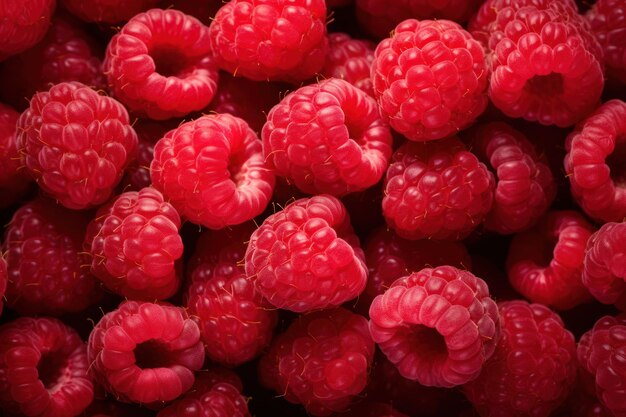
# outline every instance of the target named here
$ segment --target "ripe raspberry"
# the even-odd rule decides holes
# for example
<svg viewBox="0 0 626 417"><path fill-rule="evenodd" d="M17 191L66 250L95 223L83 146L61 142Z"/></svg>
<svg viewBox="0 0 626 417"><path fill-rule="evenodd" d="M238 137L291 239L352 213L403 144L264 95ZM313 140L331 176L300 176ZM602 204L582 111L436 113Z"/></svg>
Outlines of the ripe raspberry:
<svg viewBox="0 0 626 417"><path fill-rule="evenodd" d="M492 207L495 182L493 174L456 138L450 138L445 140L428 143L407 142L393 154L385 179L385 192L382 203L383 213L389 226L401 237L415 240L429 238L441 240L461 240L470 234L483 220Z"/></svg>
<svg viewBox="0 0 626 417"><path fill-rule="evenodd" d="M493 207L485 219L485 227L497 233L504 234L516 233L529 228L542 216L552 203L556 194L556 185L546 158L538 155L532 143L520 132L501 122L495 122L482 125L474 130L471 135L471 141L472 149L481 161L485 163L496 176L496 184Z"/></svg>
<svg viewBox="0 0 626 417"><path fill-rule="evenodd" d="M232 0L221 7L210 26L211 43L221 68L235 75L258 81L266 80L296 82L312 78L323 66L328 45L326 34L326 6L324 0L293 1L279 0Z"/></svg>
<svg viewBox="0 0 626 417"><path fill-rule="evenodd" d="M197 0L159 0L159 8L165 9L174 8L194 17L199 20L204 24L208 26L210 25L216 13L224 3L220 0L199 1Z"/></svg>
<svg viewBox="0 0 626 417"><path fill-rule="evenodd" d="M51 16L53 15L56 4L56 0L24 0L17 2L13 0L1 0L0 5L0 61L5 59L9 56L17 54L37 44L44 36L50 24Z"/></svg>
<svg viewBox="0 0 626 417"><path fill-rule="evenodd" d="M585 17L589 23L592 31L602 47L607 68L607 75L615 77L626 84L626 3L622 0L598 0L586 14Z"/></svg>
<svg viewBox="0 0 626 417"><path fill-rule="evenodd" d="M75 331L58 320L50 318L31 318L23 317L0 327L0 409L10 415L18 414L31 417L78 416L93 400L93 385L87 371L89 364L84 343Z"/></svg>
<svg viewBox="0 0 626 417"><path fill-rule="evenodd" d="M582 281L583 265L587 241L594 231L594 227L575 211L551 211L533 228L514 237L511 243L506 263L510 282L515 290L534 303L539 303L562 310L570 309L589 300L590 296Z"/></svg>
<svg viewBox="0 0 626 417"><path fill-rule="evenodd" d="M359 240L352 230L348 213L340 201L330 195L319 195L314 197L297 200L275 214L269 216L251 236L245 256L245 269L248 276L254 282L257 289L274 306L296 312L304 312L317 309L335 307L358 296L365 287L367 276L363 253L359 245Z"/></svg>
<svg viewBox="0 0 626 417"><path fill-rule="evenodd" d="M155 145L154 158L151 164L151 177L154 186L161 191L182 216L193 222L214 229L242 223L253 218L263 212L272 195L275 179L273 173L265 167L262 152L262 144L254 133L243 120L228 114L203 116L193 121L182 124L176 129L169 132Z"/></svg>
<svg viewBox="0 0 626 417"><path fill-rule="evenodd" d="M567 154L564 163L566 173L569 178L572 194L588 216L607 222L613 221L620 222L626 215L626 166L623 162L626 155L626 103L619 100L611 100L602 105L589 117L580 124L575 131L568 136L566 143Z"/></svg>
<svg viewBox="0 0 626 417"><path fill-rule="evenodd" d="M481 416L516 417L548 417L566 398L576 379L576 345L573 335L566 330L560 317L542 304L529 304L523 301L502 302L499 306L502 329L502 334L493 356L484 366L478 378L464 386L464 392Z"/></svg>
<svg viewBox="0 0 626 417"><path fill-rule="evenodd" d="M376 297L370 308L370 330L372 337L390 361L397 366L402 376L426 386L451 387L463 384L476 378L486 360L493 354L500 332L499 316L496 304L489 296L489 291L484 281L470 273L450 266L442 266L435 268L426 268L395 281L385 293Z"/></svg>
<svg viewBox="0 0 626 417"><path fill-rule="evenodd" d="M274 390L284 396L290 402L303 404L309 414L316 416L325 416L345 410L353 399L365 388L369 369L373 359L375 346L369 334L366 319L340 307L339 309L320 311L302 316L274 341L270 350L259 362L259 377L263 385Z"/></svg>
<svg viewBox="0 0 626 417"><path fill-rule="evenodd" d="M22 161L42 189L50 194L67 208L80 209L99 205L106 201L123 175L123 170L134 157L137 145L137 137L129 122L128 112L120 103L109 97L102 96L88 87L77 82L53 85L49 91L36 93L30 101L30 106L20 117L17 123L17 146L22 154Z"/></svg>
<svg viewBox="0 0 626 417"><path fill-rule="evenodd" d="M422 20L409 19L399 24L391 37L384 40L377 46L371 72L374 91L383 114L388 117L392 128L412 141L425 141L442 138L453 134L471 124L485 109L488 101L486 93L488 74L483 48L459 24L446 20Z"/></svg>
<svg viewBox="0 0 626 417"><path fill-rule="evenodd" d="M83 266L85 262L81 246L88 220L85 214L68 210L47 199L38 198L24 205L17 210L6 230L3 248L6 254L8 272L7 305L23 315L45 314L57 315L82 311L99 299L101 291L96 279Z"/></svg>
<svg viewBox="0 0 626 417"><path fill-rule="evenodd" d="M202 367L204 360L204 352L198 327L192 320L188 318L184 309L165 304L161 304L127 301L101 319L90 334L88 344L88 357L91 364L90 371L104 388L122 401L137 402L149 405L173 400L191 388L194 382L194 372Z"/></svg>
<svg viewBox="0 0 626 417"><path fill-rule="evenodd" d="M407 416L394 409L391 405L383 403L378 403L364 402L350 408L348 412L343 412L332 415L335 417L407 417Z"/></svg>
<svg viewBox="0 0 626 417"><path fill-rule="evenodd" d="M370 71L374 58L375 44L369 41L351 38L348 34L342 33L333 33L328 35L329 47L324 66L321 71L322 75L327 78L337 78L342 79L359 88L371 96L375 96L370 75Z"/></svg>
<svg viewBox="0 0 626 417"><path fill-rule="evenodd" d="M206 107L213 97L217 88L218 74L211 51L208 28L195 18L176 10L151 9L147 12L135 15L111 40L107 47L104 65L112 93L132 111L156 120L162 120L174 117L181 117Z"/></svg>
<svg viewBox="0 0 626 417"><path fill-rule="evenodd" d="M10 205L23 194L24 194L30 183L30 178L24 169L22 168L16 142L16 124L19 117L18 113L10 107L0 103L0 192L2 195L2 201L0 201L0 208Z"/></svg>
<svg viewBox="0 0 626 417"><path fill-rule="evenodd" d="M139 13L155 6L158 0L97 0L86 2L83 0L62 0L63 5L70 11L81 19L88 22L112 23L119 23L130 19Z"/></svg>
<svg viewBox="0 0 626 417"><path fill-rule="evenodd" d="M0 316L2 313L4 302L5 294L7 287L8 279L7 264L5 260L0 253Z"/></svg>
<svg viewBox="0 0 626 417"><path fill-rule="evenodd" d="M601 405L596 394L595 377L581 367L578 367L577 378L577 382L573 390L571 391L568 399L562 407L551 417L615 417L602 405Z"/></svg>
<svg viewBox="0 0 626 417"><path fill-rule="evenodd" d="M263 148L268 166L306 193L315 194L326 193L339 196L366 189L375 184L382 178L391 154L392 137L387 124L382 119L374 99L348 82L338 79L329 79L316 84L303 87L288 95L270 111L262 132Z"/></svg>

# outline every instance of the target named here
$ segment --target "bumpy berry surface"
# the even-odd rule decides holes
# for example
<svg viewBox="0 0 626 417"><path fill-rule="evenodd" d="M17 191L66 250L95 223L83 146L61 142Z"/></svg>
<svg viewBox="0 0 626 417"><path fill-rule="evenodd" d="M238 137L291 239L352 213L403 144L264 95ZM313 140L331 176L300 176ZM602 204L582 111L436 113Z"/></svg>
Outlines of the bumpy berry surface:
<svg viewBox="0 0 626 417"><path fill-rule="evenodd" d="M374 99L361 90L346 81L338 79L331 79L303 87L290 94L271 110L262 131L263 149L268 166L304 192L312 194L328 193L337 196L366 189L379 181L385 172L391 152L392 137L387 123L383 121Z"/></svg>
<svg viewBox="0 0 626 417"><path fill-rule="evenodd" d="M61 0L64 6L70 11L81 19L89 22L110 23L118 23L129 20L137 14L150 8L155 6L158 0L96 0L88 2L81 0Z"/></svg>
<svg viewBox="0 0 626 417"><path fill-rule="evenodd" d="M274 174L265 166L262 151L262 145L255 134L243 120L228 114L207 115L183 124L169 132L155 145L154 158L151 164L151 177L154 186L161 191L182 216L194 223L215 229L242 223L253 218L263 212L271 197L275 181Z"/></svg>
<svg viewBox="0 0 626 417"><path fill-rule="evenodd" d="M329 47L324 66L321 71L322 75L327 78L337 78L342 79L359 88L371 96L375 96L370 75L370 70L374 57L375 44L367 40L355 39L344 33L333 33L328 35Z"/></svg>
<svg viewBox="0 0 626 417"><path fill-rule="evenodd" d="M422 20L410 19L398 24L391 37L384 40L377 46L371 72L374 91L383 114L387 116L393 129L414 141L424 141L442 138L453 134L467 126L482 113L487 104L486 86L489 75L483 49L477 41L457 23L446 20Z"/></svg>
<svg viewBox="0 0 626 417"><path fill-rule="evenodd" d="M490 298L488 288L484 281L471 273L449 266L426 268L395 281L385 293L376 297L370 308L370 330L372 337L390 361L395 364L402 376L428 386L451 387L463 384L477 378L486 360L492 356L500 334L499 313L495 302Z"/></svg>
<svg viewBox="0 0 626 417"><path fill-rule="evenodd" d="M30 178L21 164L16 141L16 123L19 117L18 113L10 107L0 103L0 191L3 197L0 203L0 208L11 203L24 192L30 182Z"/></svg>
<svg viewBox="0 0 626 417"><path fill-rule="evenodd" d="M56 0L26 0L17 2L12 0L1 0L0 5L0 60L6 59L6 57L19 53L37 44L44 36L49 27L51 18L56 5Z"/></svg>
<svg viewBox="0 0 626 417"><path fill-rule="evenodd" d="M492 207L495 182L493 174L457 138L450 138L445 140L428 143L407 142L393 154L385 179L385 189L382 205L387 224L396 231L399 236L413 240L429 238L441 240L459 240L464 238L481 223Z"/></svg>
<svg viewBox="0 0 626 417"><path fill-rule="evenodd" d="M0 410L8 414L32 417L78 416L93 401L94 389L91 379L87 373L89 364L84 343L75 331L58 320L50 318L31 318L23 317L0 327Z"/></svg>
<svg viewBox="0 0 626 417"><path fill-rule="evenodd" d="M591 29L601 45L604 53L604 58L608 71L607 75L614 76L622 81L626 83L626 3L622 0L598 0L588 12L585 16L591 27Z"/></svg>
<svg viewBox="0 0 626 417"><path fill-rule="evenodd" d="M322 308L335 307L358 296L363 290L366 284L367 276L363 253L359 245L359 241L352 229L347 211L340 201L330 195L320 195L297 200L275 214L268 217L263 223L251 236L245 256L245 269L249 279L253 280L258 291L272 304L277 307L297 312L303 312Z"/></svg>
<svg viewBox="0 0 626 417"><path fill-rule="evenodd" d="M479 377L464 386L464 392L482 417L527 417L548 417L566 398L576 379L576 345L573 335L566 329L560 317L542 304L532 304L520 300L500 303L499 307L502 332L494 354L485 365Z"/></svg>
<svg viewBox="0 0 626 417"><path fill-rule="evenodd" d="M276 338L269 352L263 356L259 365L259 377L262 383L282 395L290 402L303 404L307 412L315 416L323 416L345 410L351 402L366 386L368 370L372 362L375 346L369 334L366 319L347 310L341 308L321 311L302 316L283 333Z"/></svg>

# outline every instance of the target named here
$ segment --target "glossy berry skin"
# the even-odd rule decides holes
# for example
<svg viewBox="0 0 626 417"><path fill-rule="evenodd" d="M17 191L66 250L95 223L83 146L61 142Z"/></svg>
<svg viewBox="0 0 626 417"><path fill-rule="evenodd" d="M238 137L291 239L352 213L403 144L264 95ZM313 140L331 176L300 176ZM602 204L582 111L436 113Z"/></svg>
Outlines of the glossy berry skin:
<svg viewBox="0 0 626 417"><path fill-rule="evenodd" d="M626 174L622 158L626 155L626 103L619 100L611 100L604 104L578 126L575 131L568 136L566 143L567 154L564 161L565 171L569 179L572 194L587 215L605 222L620 222L626 215L626 188L624 181Z"/></svg>
<svg viewBox="0 0 626 417"><path fill-rule="evenodd" d="M13 203L18 198L25 192L30 182L30 177L22 167L16 141L16 125L19 115L13 108L0 103L0 191L3 197L0 203L0 208Z"/></svg>
<svg viewBox="0 0 626 417"><path fill-rule="evenodd" d="M158 0L96 0L86 3L81 0L62 0L63 5L71 12L84 21L113 24L129 20L136 15L155 6Z"/></svg>
<svg viewBox="0 0 626 417"><path fill-rule="evenodd" d="M233 0L223 5L215 16L210 27L211 44L221 69L235 75L258 81L277 81L298 82L314 77L323 66L328 45L326 34L326 5L324 0L272 0L268 1L256 0Z"/></svg>
<svg viewBox="0 0 626 417"><path fill-rule="evenodd" d="M585 15L586 20L588 21L592 31L602 47L604 54L604 58L607 68L607 75L612 76L626 83L626 3L621 0L598 0L589 11Z"/></svg>
<svg viewBox="0 0 626 417"><path fill-rule="evenodd" d="M54 12L56 4L56 0L28 0L17 2L10 0L1 0L0 5L0 61L5 59L9 56L17 54L37 44L44 36L49 27L51 18Z"/></svg>
<svg viewBox="0 0 626 417"><path fill-rule="evenodd" d="M88 346L88 358L91 365L90 370L98 383L121 401L156 405L163 402L173 400L191 388L194 382L194 372L202 367L204 360L204 352L198 327L186 314L184 309L166 304L129 301L122 303L117 309L104 315L94 328L89 337Z"/></svg>
<svg viewBox="0 0 626 417"><path fill-rule="evenodd" d="M422 20L409 19L401 23L395 28L392 36L384 40L377 46L371 72L374 92L382 112L388 118L392 128L412 141L425 141L444 138L453 134L466 127L483 112L487 104L487 89L488 72L483 49L477 41L457 23L446 20Z"/></svg>
<svg viewBox="0 0 626 417"><path fill-rule="evenodd" d="M124 169L135 156L137 144L137 136L130 124L127 111L120 103L110 97L102 96L88 87L77 82L53 85L49 91L36 93L31 99L29 108L22 113L17 123L17 145L22 157L22 162L41 188L66 207L73 209L81 209L99 205L107 200L122 177Z"/></svg>
<svg viewBox="0 0 626 417"><path fill-rule="evenodd" d="M539 303L562 310L567 310L589 300L590 296L582 281L583 265L587 243L594 230L593 226L578 213L573 211L551 211L533 228L514 237L509 248L507 260L507 268L509 280L514 289L534 303Z"/></svg>
<svg viewBox="0 0 626 417"><path fill-rule="evenodd" d="M470 234L483 220L492 207L495 184L494 175L455 137L430 143L406 142L393 155L384 181L383 213L388 225L400 236L407 239L461 240Z"/></svg>
<svg viewBox="0 0 626 417"><path fill-rule="evenodd" d="M366 319L347 310L341 308L321 311L302 316L289 327L286 332L278 336L267 354L263 356L259 364L259 377L262 384L284 396L286 400L303 405L309 414L316 416L325 416L345 410L366 385L369 368L372 362L375 346L369 334Z"/></svg>
<svg viewBox="0 0 626 417"><path fill-rule="evenodd" d="M493 353L500 334L499 314L496 304L490 297L486 283L469 272L449 266L442 266L434 268L425 268L395 281L385 293L376 297L370 308L370 330L372 337L385 355L398 369L401 375L422 385L448 388L463 384L476 378L485 362Z"/></svg>
<svg viewBox="0 0 626 417"><path fill-rule="evenodd" d="M268 217L263 223L251 236L245 256L245 269L248 276L255 284L258 291L274 306L296 312L305 312L313 310L338 306L358 296L363 290L366 284L367 276L363 253L358 240L351 227L348 213L340 201L330 195L319 195L294 201L282 210Z"/></svg>
<svg viewBox="0 0 626 417"><path fill-rule="evenodd" d="M32 417L72 417L80 415L93 400L94 390L91 378L87 374L89 365L85 345L76 332L57 319L21 317L0 327L0 410L8 414Z"/></svg>
<svg viewBox="0 0 626 417"><path fill-rule="evenodd" d="M262 131L263 149L268 166L302 191L311 194L331 194L337 196L366 189L375 184L382 178L391 154L392 137L387 123L383 121L374 99L361 90L346 81L334 78L303 87L288 95L270 111Z"/></svg>
<svg viewBox="0 0 626 417"><path fill-rule="evenodd" d="M128 299L151 300L160 300L169 298L176 292L180 283L180 272L177 263L183 252L183 242L178 232L181 226L180 217L172 205L165 201L162 194L153 188L145 188L137 192L125 192L106 205L100 208L87 229L85 240L85 248L90 254L91 272L104 283L108 289Z"/></svg>
<svg viewBox="0 0 626 417"><path fill-rule="evenodd" d="M213 229L239 224L251 219L263 212L271 197L275 181L274 175L265 165L262 152L262 146L256 135L243 120L228 114L206 115L183 124L168 133L155 145L154 158L151 164L151 176L154 187L161 191L182 216L192 222Z"/></svg>
<svg viewBox="0 0 626 417"><path fill-rule="evenodd" d="M338 78L344 80L366 92L369 96L374 96L374 92L370 75L370 69L374 59L375 44L367 40L355 39L344 33L332 33L328 35L329 48L324 66L321 71L321 75L327 78Z"/></svg>
<svg viewBox="0 0 626 417"><path fill-rule="evenodd" d="M576 345L573 335L566 329L560 317L542 304L530 304L524 301L517 300L500 303L499 307L502 329L502 333L494 354L484 367L479 377L463 386L465 394L482 417L548 417L566 398L576 379Z"/></svg>

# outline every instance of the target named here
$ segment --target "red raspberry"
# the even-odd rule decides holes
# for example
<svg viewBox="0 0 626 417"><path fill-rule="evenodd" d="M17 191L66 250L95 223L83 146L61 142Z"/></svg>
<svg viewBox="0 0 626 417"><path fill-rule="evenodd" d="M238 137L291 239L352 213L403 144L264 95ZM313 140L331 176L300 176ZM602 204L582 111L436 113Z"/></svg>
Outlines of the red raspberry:
<svg viewBox="0 0 626 417"><path fill-rule="evenodd" d="M213 97L217 88L218 74L211 51L208 28L195 18L176 10L151 9L147 12L135 15L111 40L107 47L104 66L111 89L116 97L132 111L150 118L160 120L183 116L206 107Z"/></svg>
<svg viewBox="0 0 626 417"><path fill-rule="evenodd" d="M611 100L604 104L578 126L576 130L568 136L566 143L567 154L564 163L566 173L569 178L572 194L588 216L607 222L613 221L620 222L626 215L626 166L623 162L626 155L626 103L619 100Z"/></svg>
<svg viewBox="0 0 626 417"><path fill-rule="evenodd" d="M5 294L7 287L8 279L7 264L5 260L0 253L0 316L2 313L4 302Z"/></svg>
<svg viewBox="0 0 626 417"><path fill-rule="evenodd" d="M323 66L328 45L326 34L326 6L324 0L233 0L221 6L210 27L210 35L213 48L221 68L235 75L259 81L266 80L297 82L312 78Z"/></svg>
<svg viewBox="0 0 626 417"><path fill-rule="evenodd" d="M88 2L81 0L62 0L63 5L70 11L81 19L88 22L115 23L119 23L130 19L139 13L155 6L158 0L95 0Z"/></svg>
<svg viewBox="0 0 626 417"><path fill-rule="evenodd" d="M370 75L370 71L374 58L375 44L369 41L351 38L348 34L342 33L333 33L328 35L329 47L324 66L321 71L322 76L329 78L338 78L344 80L366 92L369 96L374 96L374 92Z"/></svg>
<svg viewBox="0 0 626 417"><path fill-rule="evenodd" d="M304 312L322 308L335 307L358 296L365 287L367 276L363 253L359 245L359 240L352 230L348 213L340 201L330 195L319 195L314 197L297 200L275 214L269 216L251 236L245 256L245 269L250 279L254 281L257 289L273 306L297 312Z"/></svg>
<svg viewBox="0 0 626 417"><path fill-rule="evenodd" d="M461 240L470 234L483 220L492 207L495 184L494 175L455 137L444 140L428 143L407 142L393 154L385 179L385 190L382 204L383 212L388 224L403 238L416 240L424 238Z"/></svg>
<svg viewBox="0 0 626 417"><path fill-rule="evenodd" d="M332 415L335 417L407 417L407 416L394 409L392 406L384 403L378 403L364 402L350 408L348 412L343 412Z"/></svg>
<svg viewBox="0 0 626 417"><path fill-rule="evenodd" d="M24 315L42 314L57 315L82 311L99 299L101 291L96 279L83 266L85 262L81 246L88 220L85 214L68 210L49 200L39 198L24 205L17 210L6 230L3 248L6 253L8 272L7 305Z"/></svg>
<svg viewBox="0 0 626 417"><path fill-rule="evenodd" d="M0 192L2 195L2 201L0 201L0 208L10 205L23 194L24 194L30 183L30 179L25 170L23 170L16 142L16 124L19 117L18 113L10 107L0 103Z"/></svg>
<svg viewBox="0 0 626 417"><path fill-rule="evenodd" d="M499 307L502 329L501 337L494 354L484 366L478 378L464 386L464 392L481 416L516 417L548 417L566 398L576 379L576 345L573 335L566 330L560 317L545 306L518 300L500 303Z"/></svg>
<svg viewBox="0 0 626 417"><path fill-rule="evenodd" d="M375 346L369 334L366 319L347 310L340 308L303 315L282 334L277 337L268 353L262 357L259 367L259 377L262 384L281 394L290 402L303 404L309 414L316 416L325 416L345 410L353 399L365 388L369 369L373 359Z"/></svg>
<svg viewBox="0 0 626 417"><path fill-rule="evenodd" d="M506 263L510 282L514 289L532 302L539 303L562 310L570 309L589 300L590 296L582 281L583 265L587 241L594 231L594 227L575 211L551 211L533 228L514 237L511 243Z"/></svg>
<svg viewBox="0 0 626 417"><path fill-rule="evenodd" d="M22 161L43 190L47 192L68 208L79 209L99 205L106 201L123 175L123 171L135 154L137 145L137 137L129 122L128 112L120 103L109 97L102 96L88 87L77 82L53 85L49 91L36 93L30 101L30 106L20 117L17 123L17 146L22 154Z"/></svg>
<svg viewBox="0 0 626 417"><path fill-rule="evenodd" d="M556 194L556 185L546 158L538 155L532 143L520 132L501 122L497 122L482 125L474 130L471 135L471 143L473 152L489 167L496 177L496 184L493 207L485 219L485 228L501 234L509 234L518 232L529 228L545 213L553 201Z"/></svg>
<svg viewBox="0 0 626 417"><path fill-rule="evenodd" d="M275 180L273 173L265 167L262 152L262 145L255 134L242 119L226 114L203 116L193 121L182 124L176 129L169 132L155 145L154 158L151 164L151 177L154 186L161 191L182 216L193 222L214 229L242 223L262 213L271 198Z"/></svg>
<svg viewBox="0 0 626 417"><path fill-rule="evenodd" d="M374 99L348 82L338 79L329 79L316 84L303 87L288 95L270 111L262 132L263 148L268 166L306 193L315 194L326 193L338 196L368 188L376 183L382 178L391 154L392 137L387 124L382 119Z"/></svg>
<svg viewBox="0 0 626 417"><path fill-rule="evenodd" d="M602 405L601 405L596 394L595 379L591 374L582 368L578 366L577 382L568 399L560 411L553 414L552 417L615 417Z"/></svg>
<svg viewBox="0 0 626 417"><path fill-rule="evenodd" d="M585 16L591 27L591 29L602 47L607 68L607 75L614 76L626 84L626 3L622 0L598 0L588 12Z"/></svg>
<svg viewBox="0 0 626 417"><path fill-rule="evenodd" d="M120 400L148 404L155 404L173 400L191 388L194 382L194 372L202 367L204 360L204 352L198 327L192 320L188 318L184 309L165 304L158 304L143 302L127 301L101 319L90 334L88 344L88 355L91 365L90 370L101 385Z"/></svg>
<svg viewBox="0 0 626 417"><path fill-rule="evenodd" d="M0 0L0 61L5 59L9 56L17 54L37 44L44 36L50 24L51 16L53 15L56 4L56 0L23 0L17 2L13 0Z"/></svg>
<svg viewBox="0 0 626 417"><path fill-rule="evenodd" d="M499 317L496 304L489 296L489 290L484 281L470 273L450 266L443 266L435 268L427 268L395 281L385 293L376 297L370 308L370 330L372 337L390 361L398 367L401 375L408 379L417 381L426 386L451 387L463 384L476 378L479 374L485 361L493 354L500 332Z"/></svg>
<svg viewBox="0 0 626 417"><path fill-rule="evenodd" d="M11 415L17 414L31 417L78 416L91 403L94 394L91 379L87 374L89 364L84 343L75 331L58 320L50 318L31 318L23 317L0 327L0 409Z"/></svg>
<svg viewBox="0 0 626 417"><path fill-rule="evenodd" d="M425 141L442 138L454 134L472 123L484 110L488 102L486 93L488 74L483 47L455 22L444 20L422 20L409 19L399 24L390 38L384 40L377 46L371 72L374 91L382 111L388 118L392 128L412 141Z"/></svg>
<svg viewBox="0 0 626 417"><path fill-rule="evenodd" d="M223 1L219 0L197 1L199 0L160 0L159 3L160 8L165 9L173 8L181 11L198 19L204 24L208 26L210 25L216 13L224 3Z"/></svg>

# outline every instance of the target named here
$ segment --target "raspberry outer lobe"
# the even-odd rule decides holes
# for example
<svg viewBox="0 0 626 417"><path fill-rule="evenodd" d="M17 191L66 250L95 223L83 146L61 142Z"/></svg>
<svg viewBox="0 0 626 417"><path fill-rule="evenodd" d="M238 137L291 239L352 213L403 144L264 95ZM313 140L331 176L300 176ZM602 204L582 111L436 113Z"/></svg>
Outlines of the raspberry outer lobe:
<svg viewBox="0 0 626 417"><path fill-rule="evenodd" d="M34 46L43 38L50 25L51 18L54 12L56 5L56 0L26 0L19 2L15 2L11 0L3 0L0 6L0 45L0 62L9 56L17 54Z"/></svg>
<svg viewBox="0 0 626 417"><path fill-rule="evenodd" d="M327 78L337 78L342 79L359 88L364 91L373 98L374 94L370 74L370 68L374 59L375 44L366 40L354 39L347 34L335 32L328 35L329 48L327 53L326 60L321 72L321 75Z"/></svg>

